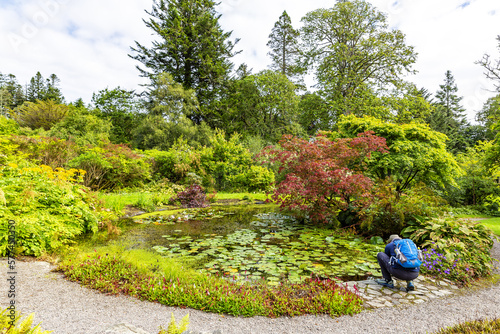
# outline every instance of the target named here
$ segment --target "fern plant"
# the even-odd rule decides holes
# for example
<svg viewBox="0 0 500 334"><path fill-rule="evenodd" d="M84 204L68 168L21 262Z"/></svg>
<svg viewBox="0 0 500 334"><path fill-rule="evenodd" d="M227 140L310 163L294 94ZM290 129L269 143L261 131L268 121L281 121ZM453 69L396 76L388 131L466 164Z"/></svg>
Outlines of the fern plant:
<svg viewBox="0 0 500 334"><path fill-rule="evenodd" d="M5 308L0 314L0 334L48 334L53 332L51 331L44 331L40 328L40 324L32 328L34 313L31 314L20 322L22 316L19 312L15 311L15 318L11 319L9 314L10 310Z"/></svg>
<svg viewBox="0 0 500 334"><path fill-rule="evenodd" d="M189 314L182 318L181 322L178 325L172 312L171 317L171 321L166 331L162 328L160 328L160 332L157 334L181 334L187 330L189 323Z"/></svg>

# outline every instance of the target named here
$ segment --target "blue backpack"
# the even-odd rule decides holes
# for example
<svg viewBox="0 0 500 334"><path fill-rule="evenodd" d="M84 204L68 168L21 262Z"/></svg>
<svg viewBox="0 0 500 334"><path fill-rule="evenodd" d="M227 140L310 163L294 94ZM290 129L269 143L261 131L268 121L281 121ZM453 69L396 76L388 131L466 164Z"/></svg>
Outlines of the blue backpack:
<svg viewBox="0 0 500 334"><path fill-rule="evenodd" d="M410 239L399 239L394 241L394 246L395 256L391 257L391 264L393 265L396 263L405 268L415 268L419 267L422 263L423 257L422 251L418 249L414 242Z"/></svg>

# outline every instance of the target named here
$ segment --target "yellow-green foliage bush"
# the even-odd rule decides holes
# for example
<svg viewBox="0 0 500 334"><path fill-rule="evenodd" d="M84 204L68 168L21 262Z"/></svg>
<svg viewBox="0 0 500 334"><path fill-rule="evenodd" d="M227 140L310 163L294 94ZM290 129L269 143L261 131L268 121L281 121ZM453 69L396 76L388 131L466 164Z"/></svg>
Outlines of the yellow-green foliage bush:
<svg viewBox="0 0 500 334"><path fill-rule="evenodd" d="M171 321L166 331L162 328L160 328L160 332L157 334L181 334L187 330L189 323L189 314L183 317L183 318L179 324L177 324L174 316L172 312L171 317Z"/></svg>
<svg viewBox="0 0 500 334"><path fill-rule="evenodd" d="M3 194L0 204L0 256L7 255L8 245L9 220L15 221L16 244L16 252L21 254L38 256L47 251L51 251L63 245L71 243L76 236L86 232L96 232L98 228L98 220L96 210L97 201L90 193L88 189L78 184L85 172L74 169L67 170L62 168L54 169L48 166L40 166L20 167L13 163L9 163L8 165L0 168L0 189Z"/></svg>
<svg viewBox="0 0 500 334"><path fill-rule="evenodd" d="M19 131L19 127L18 123L11 119L9 119L3 116L0 116L0 135L6 135L17 134Z"/></svg>
<svg viewBox="0 0 500 334"><path fill-rule="evenodd" d="M48 334L53 332L51 331L44 331L40 328L40 324L39 324L32 328L34 314L33 313L21 321L22 316L19 312L15 311L11 314L12 310L6 309L0 312L0 333L5 334Z"/></svg>

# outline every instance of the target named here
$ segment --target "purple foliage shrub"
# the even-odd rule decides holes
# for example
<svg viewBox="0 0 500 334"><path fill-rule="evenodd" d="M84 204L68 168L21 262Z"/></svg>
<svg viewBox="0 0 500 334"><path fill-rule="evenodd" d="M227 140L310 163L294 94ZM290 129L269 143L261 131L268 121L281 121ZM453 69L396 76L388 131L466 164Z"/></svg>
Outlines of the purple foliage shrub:
<svg viewBox="0 0 500 334"><path fill-rule="evenodd" d="M209 206L209 204L205 193L200 185L196 184L193 184L186 189L186 190L181 192L177 194L177 196L171 199L170 202L173 203L179 202L182 208L201 208Z"/></svg>

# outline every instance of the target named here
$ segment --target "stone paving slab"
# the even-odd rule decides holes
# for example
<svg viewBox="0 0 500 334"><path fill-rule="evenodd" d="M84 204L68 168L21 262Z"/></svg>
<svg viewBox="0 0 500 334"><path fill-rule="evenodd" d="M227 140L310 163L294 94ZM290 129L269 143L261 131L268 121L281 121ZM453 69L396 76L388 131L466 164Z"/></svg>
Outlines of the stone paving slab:
<svg viewBox="0 0 500 334"><path fill-rule="evenodd" d="M346 283L347 288L351 291L357 293L365 301L364 306L370 308L390 307L402 304L419 304L432 299L450 296L458 292L459 288L451 281L444 279L436 279L429 277L421 276L413 281L415 287L414 291L406 292L406 281L394 280L394 288L385 287L379 284L373 279L361 281L351 281Z"/></svg>

